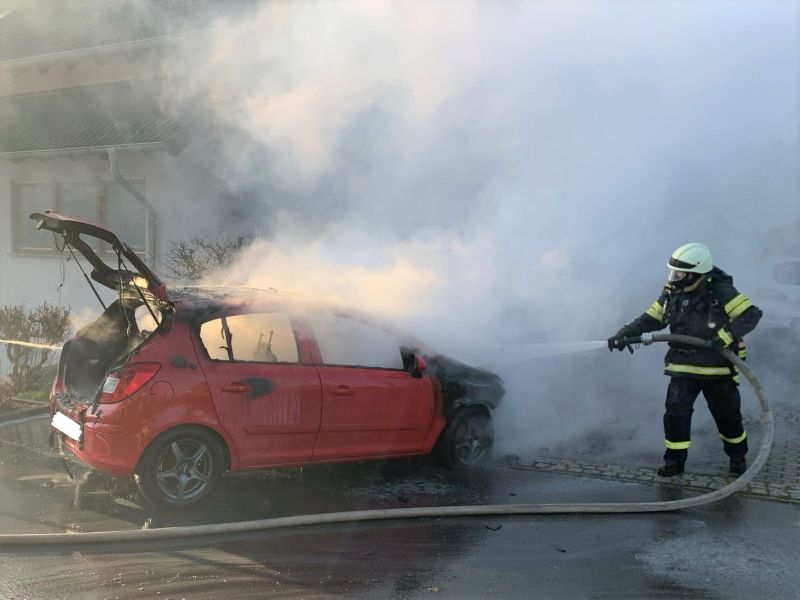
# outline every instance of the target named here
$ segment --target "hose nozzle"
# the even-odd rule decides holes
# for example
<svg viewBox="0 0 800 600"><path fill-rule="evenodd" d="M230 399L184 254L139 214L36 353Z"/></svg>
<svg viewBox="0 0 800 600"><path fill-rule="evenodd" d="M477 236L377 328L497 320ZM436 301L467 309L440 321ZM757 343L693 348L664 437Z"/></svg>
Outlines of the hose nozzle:
<svg viewBox="0 0 800 600"><path fill-rule="evenodd" d="M646 332L639 336L629 337L625 337L623 341L630 350L631 345L639 345L637 344L650 345L655 341L654 337L652 333Z"/></svg>
<svg viewBox="0 0 800 600"><path fill-rule="evenodd" d="M647 332L638 336L630 337L626 337L622 340L624 347L628 349L633 354L633 346L641 344L645 345L649 345L656 341L652 333Z"/></svg>

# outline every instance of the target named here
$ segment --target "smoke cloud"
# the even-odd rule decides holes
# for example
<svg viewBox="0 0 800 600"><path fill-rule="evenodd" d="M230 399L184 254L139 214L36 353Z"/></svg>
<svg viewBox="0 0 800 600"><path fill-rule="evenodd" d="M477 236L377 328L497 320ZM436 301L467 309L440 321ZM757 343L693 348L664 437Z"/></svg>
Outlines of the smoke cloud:
<svg viewBox="0 0 800 600"><path fill-rule="evenodd" d="M212 151L187 149L237 197L247 200L246 228L259 238L232 269L214 276L213 283L289 289L381 313L447 353L487 365L514 357L520 344L604 339L651 304L664 281L668 254L682 243L699 240L711 246L717 264L733 274L741 291L757 298L757 289L772 286L768 271L796 240L787 224L798 222L797 9L796 3L381 2L263 3L185 39L164 62L164 104L178 111L190 105L220 142ZM647 349L632 359L597 352L499 367L510 393L498 416L501 448L523 451L605 430L629 444L639 440L657 449L664 381L660 374L660 352Z"/></svg>

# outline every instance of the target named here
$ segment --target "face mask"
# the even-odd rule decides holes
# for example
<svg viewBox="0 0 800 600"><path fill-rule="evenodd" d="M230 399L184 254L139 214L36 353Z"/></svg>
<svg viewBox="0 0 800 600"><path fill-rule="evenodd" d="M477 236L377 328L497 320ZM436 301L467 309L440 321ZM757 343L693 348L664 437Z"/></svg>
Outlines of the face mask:
<svg viewBox="0 0 800 600"><path fill-rule="evenodd" d="M669 283L675 284L684 280L687 276L687 272L671 269L669 273L668 280Z"/></svg>

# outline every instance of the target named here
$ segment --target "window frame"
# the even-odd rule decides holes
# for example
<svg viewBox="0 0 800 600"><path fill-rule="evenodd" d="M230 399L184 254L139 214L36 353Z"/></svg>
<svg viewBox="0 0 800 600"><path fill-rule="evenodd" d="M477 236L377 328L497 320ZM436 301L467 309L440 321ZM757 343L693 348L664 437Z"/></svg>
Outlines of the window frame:
<svg viewBox="0 0 800 600"><path fill-rule="evenodd" d="M50 200L49 205L41 209L51 208L56 211L64 213L64 187L71 185L90 185L94 187L95 195L95 216L91 220L108 229L108 221L109 185L120 185L116 180L99 177L92 179L52 179L44 180L22 179L11 179L10 184L11 214L11 243L10 254L17 256L34 256L53 257L61 255L52 241L49 246L33 247L22 247L18 227L33 226L28 214L23 214L20 190L26 186L46 186ZM89 243L100 258L115 256L107 242L97 239ZM143 220L144 246L130 246L137 255L145 256L148 243L147 234L147 214L143 206ZM145 194L145 177L127 179ZM131 198L131 202L137 202L136 198Z"/></svg>

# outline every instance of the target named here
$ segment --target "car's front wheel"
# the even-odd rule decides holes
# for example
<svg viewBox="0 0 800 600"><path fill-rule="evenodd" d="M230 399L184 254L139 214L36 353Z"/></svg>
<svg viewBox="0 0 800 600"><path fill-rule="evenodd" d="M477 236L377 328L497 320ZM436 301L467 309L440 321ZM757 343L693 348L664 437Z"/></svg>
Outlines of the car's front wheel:
<svg viewBox="0 0 800 600"><path fill-rule="evenodd" d="M221 444L213 433L198 427L184 427L161 434L144 452L135 473L135 479L141 493L150 503L160 506L174 508L186 507L196 504L209 495L215 487L225 467L225 457Z"/></svg>
<svg viewBox="0 0 800 600"><path fill-rule="evenodd" d="M482 408L465 408L456 413L445 430L442 448L442 452L445 464L451 467L467 467L475 465L486 459L491 452L494 441L494 430L491 416L487 410Z"/></svg>

